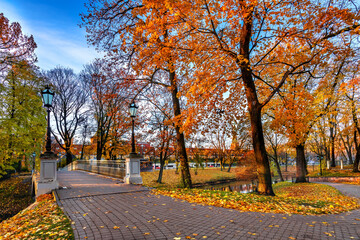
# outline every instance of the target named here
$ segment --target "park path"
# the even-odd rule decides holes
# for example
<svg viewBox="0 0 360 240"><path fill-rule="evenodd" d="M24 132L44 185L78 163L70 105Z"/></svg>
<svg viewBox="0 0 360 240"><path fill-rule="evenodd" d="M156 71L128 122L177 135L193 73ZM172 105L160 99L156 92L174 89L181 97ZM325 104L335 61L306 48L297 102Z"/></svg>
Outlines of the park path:
<svg viewBox="0 0 360 240"><path fill-rule="evenodd" d="M189 238L198 239L294 239L360 239L360 211L356 210L351 212L340 214L316 216L310 216L245 212L222 208L198 205L165 196L152 195L148 189L140 186L126 185L115 179L79 171L59 172L58 178L61 187L67 187L56 190L59 204L70 218L73 223L74 234L76 239L122 239L126 240L137 239L185 239Z"/></svg>

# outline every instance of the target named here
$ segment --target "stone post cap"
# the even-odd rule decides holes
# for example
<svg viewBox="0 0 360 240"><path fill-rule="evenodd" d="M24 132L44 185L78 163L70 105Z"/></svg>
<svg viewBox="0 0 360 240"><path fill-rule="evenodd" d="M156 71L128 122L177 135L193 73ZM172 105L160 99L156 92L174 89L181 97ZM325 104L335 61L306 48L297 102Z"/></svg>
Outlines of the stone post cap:
<svg viewBox="0 0 360 240"><path fill-rule="evenodd" d="M57 159L58 157L55 153L51 152L44 152L44 153L40 155L40 159L42 160L46 160Z"/></svg>

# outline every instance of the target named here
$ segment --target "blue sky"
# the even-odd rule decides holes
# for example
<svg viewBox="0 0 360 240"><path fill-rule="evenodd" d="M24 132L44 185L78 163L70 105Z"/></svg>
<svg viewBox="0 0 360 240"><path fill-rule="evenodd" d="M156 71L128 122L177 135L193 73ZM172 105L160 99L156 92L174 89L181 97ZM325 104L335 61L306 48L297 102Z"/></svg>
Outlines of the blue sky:
<svg viewBox="0 0 360 240"><path fill-rule="evenodd" d="M85 0L64 0L60 1L54 0L0 0L0 12L12 22L20 22L24 33L28 35L33 35L38 47L36 50L38 61L37 65L44 70L48 70L59 65L72 68L76 72L80 72L83 65L89 63L96 57L102 56L95 51L94 47L88 45L85 36L85 29L79 27L78 25L81 21L79 14L85 11L84 4Z"/></svg>

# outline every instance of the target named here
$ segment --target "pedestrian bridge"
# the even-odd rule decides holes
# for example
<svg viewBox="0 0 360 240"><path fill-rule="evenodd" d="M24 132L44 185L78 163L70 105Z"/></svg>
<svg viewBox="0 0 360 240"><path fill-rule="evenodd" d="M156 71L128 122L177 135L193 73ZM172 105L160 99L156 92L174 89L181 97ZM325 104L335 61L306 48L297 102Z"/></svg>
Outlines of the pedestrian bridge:
<svg viewBox="0 0 360 240"><path fill-rule="evenodd" d="M89 172L91 172L103 175L114 177L123 179L126 175L126 171L125 160L76 160L62 169L62 170L69 171L81 170Z"/></svg>

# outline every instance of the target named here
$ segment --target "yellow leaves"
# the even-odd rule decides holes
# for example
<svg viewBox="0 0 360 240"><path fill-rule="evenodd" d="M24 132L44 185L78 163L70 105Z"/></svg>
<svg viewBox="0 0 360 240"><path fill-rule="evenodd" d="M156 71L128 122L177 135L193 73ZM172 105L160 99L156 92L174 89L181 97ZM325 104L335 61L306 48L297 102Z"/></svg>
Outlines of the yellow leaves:
<svg viewBox="0 0 360 240"><path fill-rule="evenodd" d="M121 228L117 226L114 226L113 229L116 229L114 230Z"/></svg>
<svg viewBox="0 0 360 240"><path fill-rule="evenodd" d="M331 237L332 236L334 235L328 232L325 232L323 233Z"/></svg>
<svg viewBox="0 0 360 240"><path fill-rule="evenodd" d="M60 209L56 204L51 194L48 194L37 199L38 201L31 210L25 210L13 217L0 223L0 238L9 239L53 239L55 235L57 239L72 239L71 230L71 224L75 224L74 222L70 222Z"/></svg>
<svg viewBox="0 0 360 240"><path fill-rule="evenodd" d="M154 190L153 194L160 194L170 196L193 203L198 203L213 206L223 207L243 211L282 213L290 214L295 213L297 214L310 215L332 213L338 213L351 210L359 207L359 204L355 202L353 198L347 197L340 194L330 187L317 184L302 184L282 183L274 186L277 197L270 197L253 194L242 194L235 192L228 192L204 190L198 189ZM279 225L272 225L268 227L279 227ZM288 217L281 217L285 220Z"/></svg>

